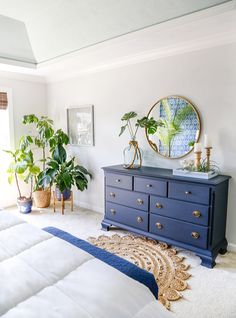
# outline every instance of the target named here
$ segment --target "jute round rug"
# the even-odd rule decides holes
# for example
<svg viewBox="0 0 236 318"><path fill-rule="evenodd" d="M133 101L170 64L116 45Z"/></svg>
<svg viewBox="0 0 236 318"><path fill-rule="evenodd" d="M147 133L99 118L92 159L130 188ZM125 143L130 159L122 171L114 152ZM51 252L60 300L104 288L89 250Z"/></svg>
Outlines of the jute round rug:
<svg viewBox="0 0 236 318"><path fill-rule="evenodd" d="M153 273L159 287L158 298L161 303L168 309L170 309L170 301L176 301L182 297L181 291L187 289L188 285L186 281L191 275L187 271L189 266L183 263L184 258L177 255L177 251L169 246L165 243L161 243L150 239L130 235L122 236L115 234L116 235L108 236L102 235L97 238L91 237L87 240L91 243L96 246L106 250L123 258L133 263L141 268Z"/></svg>

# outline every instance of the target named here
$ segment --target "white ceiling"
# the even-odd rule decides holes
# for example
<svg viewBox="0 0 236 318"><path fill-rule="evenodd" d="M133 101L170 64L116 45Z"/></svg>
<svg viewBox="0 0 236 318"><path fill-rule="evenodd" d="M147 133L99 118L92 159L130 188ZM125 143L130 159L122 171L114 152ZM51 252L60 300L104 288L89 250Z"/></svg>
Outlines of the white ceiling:
<svg viewBox="0 0 236 318"><path fill-rule="evenodd" d="M26 28L24 38L28 35L32 50L32 56L34 55L37 63L41 63L55 58L110 39L172 19L217 5L228 1L221 0L19 0L0 0L0 14L23 22ZM0 40L0 57L7 58L12 54L14 60L15 55L8 51L3 49L5 43ZM19 40L17 31L15 33L15 40ZM9 29L5 28L4 32L8 35ZM24 56L21 56L17 59L24 60ZM18 50L24 53L24 48ZM24 61L29 62L28 56ZM21 45L26 45L23 40ZM8 42L8 48L12 47Z"/></svg>

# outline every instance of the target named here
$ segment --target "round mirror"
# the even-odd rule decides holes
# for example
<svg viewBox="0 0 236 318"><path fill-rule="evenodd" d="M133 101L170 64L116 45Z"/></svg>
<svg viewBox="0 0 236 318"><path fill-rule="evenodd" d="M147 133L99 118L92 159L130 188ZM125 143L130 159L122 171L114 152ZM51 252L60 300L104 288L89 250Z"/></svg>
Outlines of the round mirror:
<svg viewBox="0 0 236 318"><path fill-rule="evenodd" d="M148 114L149 119L153 117L155 124L151 127L146 129L146 133L147 139L152 149L162 156L170 158L180 158L186 155L192 151L194 143L199 140L201 128L200 117L196 108L190 101L183 97L179 96L169 96L160 100L152 106Z"/></svg>

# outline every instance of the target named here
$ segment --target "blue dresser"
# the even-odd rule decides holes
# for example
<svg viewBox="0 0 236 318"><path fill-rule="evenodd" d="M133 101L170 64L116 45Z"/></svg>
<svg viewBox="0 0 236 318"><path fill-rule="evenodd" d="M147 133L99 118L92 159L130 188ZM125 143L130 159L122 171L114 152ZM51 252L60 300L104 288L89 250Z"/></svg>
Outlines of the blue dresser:
<svg viewBox="0 0 236 318"><path fill-rule="evenodd" d="M143 167L140 169L125 169L120 165L103 168L105 175L105 214L102 224L102 230L109 230L110 226L116 226L144 236L168 243L195 252L202 260L202 265L212 268L215 264L215 259L218 253L224 254L227 250L227 241L225 237L229 176L220 175L212 179L208 180L173 176L172 170L166 169L147 167Z"/></svg>

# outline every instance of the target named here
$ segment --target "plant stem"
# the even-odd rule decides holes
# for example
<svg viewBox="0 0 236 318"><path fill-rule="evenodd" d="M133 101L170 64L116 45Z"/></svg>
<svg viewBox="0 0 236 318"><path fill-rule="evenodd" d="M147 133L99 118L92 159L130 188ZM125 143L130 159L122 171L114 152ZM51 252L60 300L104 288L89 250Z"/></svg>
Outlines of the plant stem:
<svg viewBox="0 0 236 318"><path fill-rule="evenodd" d="M127 121L127 126L130 134L131 140L132 138L132 132L130 128L129 121L130 120Z"/></svg>
<svg viewBox="0 0 236 318"><path fill-rule="evenodd" d="M46 158L45 151L45 146L43 146L43 171L45 171L45 156Z"/></svg>
<svg viewBox="0 0 236 318"><path fill-rule="evenodd" d="M15 179L18 191L19 195L19 199L20 198L22 197L20 189L18 180L17 173L15 173Z"/></svg>
<svg viewBox="0 0 236 318"><path fill-rule="evenodd" d="M134 135L132 127L130 120L128 120L128 124L130 128L131 139L132 138L133 140L135 136Z"/></svg>
<svg viewBox="0 0 236 318"><path fill-rule="evenodd" d="M134 134L134 138L135 140L136 136L139 126L136 126L136 129Z"/></svg>
<svg viewBox="0 0 236 318"><path fill-rule="evenodd" d="M30 198L32 198L33 186L33 177L31 177L31 181L30 190Z"/></svg>

